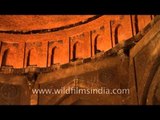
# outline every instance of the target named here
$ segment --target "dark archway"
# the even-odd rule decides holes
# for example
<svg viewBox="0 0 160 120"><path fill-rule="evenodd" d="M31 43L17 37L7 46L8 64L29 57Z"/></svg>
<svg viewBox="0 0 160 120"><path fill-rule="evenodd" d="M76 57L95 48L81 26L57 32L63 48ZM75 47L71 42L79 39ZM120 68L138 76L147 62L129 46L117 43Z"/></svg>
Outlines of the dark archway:
<svg viewBox="0 0 160 120"><path fill-rule="evenodd" d="M54 63L55 57L55 49L58 47L54 47L52 48L51 59L51 64L52 66L55 62Z"/></svg>
<svg viewBox="0 0 160 120"><path fill-rule="evenodd" d="M37 58L38 60L37 56L36 49L33 48L29 50L27 56L27 61L26 65L29 66L33 66L31 65L37 66Z"/></svg>
<svg viewBox="0 0 160 120"><path fill-rule="evenodd" d="M10 49L6 49L3 54L2 59L1 67L2 66L6 66L8 56L9 50Z"/></svg>
<svg viewBox="0 0 160 120"><path fill-rule="evenodd" d="M139 31L138 20L138 16L136 14L134 18L134 23L136 35Z"/></svg>
<svg viewBox="0 0 160 120"><path fill-rule="evenodd" d="M78 42L77 42L73 45L73 49L72 53L73 51L73 56L72 60L75 61L77 58L77 46Z"/></svg>
<svg viewBox="0 0 160 120"><path fill-rule="evenodd" d="M98 35L95 37L94 44L94 54L96 54L102 51L98 49L98 39L100 35Z"/></svg>
<svg viewBox="0 0 160 120"><path fill-rule="evenodd" d="M30 64L30 62L31 50L28 51L27 60L27 66L31 65Z"/></svg>
<svg viewBox="0 0 160 120"><path fill-rule="evenodd" d="M118 24L115 29L114 38L115 41L115 45L119 43L119 37L118 39L119 33L119 29L121 26L122 25Z"/></svg>

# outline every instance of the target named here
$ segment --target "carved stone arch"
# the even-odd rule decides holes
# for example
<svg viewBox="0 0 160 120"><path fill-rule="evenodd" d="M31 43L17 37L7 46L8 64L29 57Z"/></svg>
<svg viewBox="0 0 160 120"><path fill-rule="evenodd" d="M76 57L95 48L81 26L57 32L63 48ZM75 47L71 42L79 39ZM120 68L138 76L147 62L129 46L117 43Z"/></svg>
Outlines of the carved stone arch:
<svg viewBox="0 0 160 120"><path fill-rule="evenodd" d="M153 78L149 86L148 90L144 99L145 104L150 105L160 105L160 78L159 80L160 76L160 64L158 68L157 66L156 69L154 69L155 72L153 77L151 78Z"/></svg>
<svg viewBox="0 0 160 120"><path fill-rule="evenodd" d="M33 48L29 50L27 54L27 59L26 66L34 65L38 65L34 62L35 60L36 58L37 60L36 52L37 51Z"/></svg>
<svg viewBox="0 0 160 120"><path fill-rule="evenodd" d="M72 59L73 61L77 59L78 58L77 51L77 47L79 43L80 42L76 41L73 46L73 48L72 55L73 55Z"/></svg>
<svg viewBox="0 0 160 120"><path fill-rule="evenodd" d="M64 50L63 46L64 48L63 44L60 43L56 41L50 41L49 44L48 49L47 64L49 66L51 66L57 64L62 64L63 62L62 63L63 60L62 59L64 55L64 53L63 48Z"/></svg>
<svg viewBox="0 0 160 120"><path fill-rule="evenodd" d="M100 47L99 49L100 44L99 46L100 42L103 42L98 39L101 37L99 33L98 36L97 34L94 40L94 54L98 54L96 53L101 52Z"/></svg>
<svg viewBox="0 0 160 120"><path fill-rule="evenodd" d="M57 51L58 47L56 46L52 48L51 57L51 65L54 65L55 63L55 52Z"/></svg>
<svg viewBox="0 0 160 120"><path fill-rule="evenodd" d="M159 42L160 36L159 29L152 28L148 33L146 33L144 37L131 49L130 54L130 83L132 92L130 93L134 94L132 98L136 104L137 101L137 104L144 104L142 105L149 104L153 104L154 94L156 86L158 85L159 79L160 76L158 75L159 71L160 63L160 45L159 47L160 42L160 40ZM150 34L149 32L153 33L154 32L156 34ZM160 23L157 22L156 25L159 25ZM131 86L134 85L135 85L135 87Z"/></svg>
<svg viewBox="0 0 160 120"><path fill-rule="evenodd" d="M114 39L115 45L118 44L120 39L119 38L120 35L119 30L122 26L123 25L119 24L115 27L114 34Z"/></svg>
<svg viewBox="0 0 160 120"><path fill-rule="evenodd" d="M8 55L10 50L8 49L6 49L3 53L1 66L6 66L7 64Z"/></svg>
<svg viewBox="0 0 160 120"><path fill-rule="evenodd" d="M154 92L151 96L150 90L151 91L155 90L153 91L156 92L155 89L160 81L159 79L156 79L160 77L160 75L158 74L160 70L160 57L158 57L154 62L153 64L148 65L148 68L150 68L150 72L147 78L143 93L141 103L143 104L147 104L147 103L149 104L154 104L153 98L155 94ZM147 73L148 75L148 71L146 74L144 74L145 77ZM149 99L153 99L149 101L148 101ZM159 103L160 105L160 100ZM159 94L160 96L160 93ZM152 103L151 102L152 100Z"/></svg>

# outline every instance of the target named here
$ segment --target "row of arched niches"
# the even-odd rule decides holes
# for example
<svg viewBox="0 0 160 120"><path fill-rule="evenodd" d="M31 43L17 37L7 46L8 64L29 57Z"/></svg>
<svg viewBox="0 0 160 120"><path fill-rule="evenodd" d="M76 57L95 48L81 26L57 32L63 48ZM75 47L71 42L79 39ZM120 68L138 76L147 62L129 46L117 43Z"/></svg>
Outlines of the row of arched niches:
<svg viewBox="0 0 160 120"><path fill-rule="evenodd" d="M71 61L75 61L78 59L83 59L95 56L98 53L102 51L106 51L112 48L121 41L126 40L134 36L146 26L155 17L152 15L96 15L91 17L90 17L80 21L70 24L54 28L49 27L49 29L44 29L24 30L4 30L0 29L0 67L7 66L18 69L21 68L25 68L29 66L34 66L44 68L49 67L56 64L65 64Z"/></svg>

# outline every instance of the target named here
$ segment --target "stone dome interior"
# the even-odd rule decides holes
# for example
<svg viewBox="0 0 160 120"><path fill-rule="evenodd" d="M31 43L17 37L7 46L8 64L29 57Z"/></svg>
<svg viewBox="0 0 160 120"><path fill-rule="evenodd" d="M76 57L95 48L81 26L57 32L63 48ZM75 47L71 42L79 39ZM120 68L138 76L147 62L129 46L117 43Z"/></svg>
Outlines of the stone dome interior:
<svg viewBox="0 0 160 120"><path fill-rule="evenodd" d="M47 29L59 27L67 25L76 23L80 21L82 21L86 19L95 16L93 15L0 15L0 30L28 30Z"/></svg>

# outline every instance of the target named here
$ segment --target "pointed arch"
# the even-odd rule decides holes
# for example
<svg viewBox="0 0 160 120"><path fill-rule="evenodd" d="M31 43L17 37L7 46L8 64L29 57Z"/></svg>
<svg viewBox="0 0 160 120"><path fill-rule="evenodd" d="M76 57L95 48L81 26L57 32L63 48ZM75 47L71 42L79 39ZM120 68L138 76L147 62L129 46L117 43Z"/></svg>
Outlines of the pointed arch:
<svg viewBox="0 0 160 120"><path fill-rule="evenodd" d="M119 30L121 26L122 25L118 24L115 29L114 34L115 45L119 43Z"/></svg>
<svg viewBox="0 0 160 120"><path fill-rule="evenodd" d="M50 65L56 64L55 63L55 50L58 48L56 46L52 48L51 55L51 64Z"/></svg>
<svg viewBox="0 0 160 120"><path fill-rule="evenodd" d="M28 51L27 58L26 66L35 65L36 65L35 60L36 62L37 57L35 49L31 49Z"/></svg>
<svg viewBox="0 0 160 120"><path fill-rule="evenodd" d="M6 66L7 65L7 61L8 55L10 50L8 49L6 49L3 54L2 59L1 67L2 66Z"/></svg>
<svg viewBox="0 0 160 120"><path fill-rule="evenodd" d="M94 54L98 54L97 53L102 51L99 49L99 47L100 42L103 42L99 40L100 36L99 34L95 37L94 44Z"/></svg>
<svg viewBox="0 0 160 120"><path fill-rule="evenodd" d="M78 40L75 44L74 42L73 48L72 55L73 53L73 58L71 59L76 60L77 58L77 45L79 44Z"/></svg>

